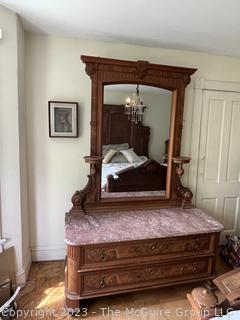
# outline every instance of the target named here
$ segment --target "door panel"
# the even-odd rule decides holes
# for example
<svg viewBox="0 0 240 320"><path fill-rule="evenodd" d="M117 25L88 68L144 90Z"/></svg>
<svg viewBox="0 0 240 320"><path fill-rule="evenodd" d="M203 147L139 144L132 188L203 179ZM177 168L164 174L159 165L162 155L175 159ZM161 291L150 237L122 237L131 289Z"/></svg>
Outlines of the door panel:
<svg viewBox="0 0 240 320"><path fill-rule="evenodd" d="M224 198L223 217L223 223L226 229L228 230L237 228L236 222L237 223L236 219L238 215L238 211L239 203L238 197L226 197Z"/></svg>
<svg viewBox="0 0 240 320"><path fill-rule="evenodd" d="M210 198L202 198L201 201L201 205L198 207L201 207L205 212L210 213L211 213L212 217L217 219L217 217L215 216L217 208L218 200L217 198L213 198L209 197Z"/></svg>
<svg viewBox="0 0 240 320"><path fill-rule="evenodd" d="M229 92L209 91L205 90L204 94L202 114L199 160L197 189L196 200L197 205L219 221L224 224L225 230L223 233L223 239L225 234L235 234L239 232L239 221L240 211L239 207L240 189L240 94Z"/></svg>
<svg viewBox="0 0 240 320"><path fill-rule="evenodd" d="M231 125L230 140L228 157L227 176L227 181L234 181L239 182L240 180L240 172L239 168L240 154L240 121L239 123L240 117L240 102L238 101L233 101L232 114L231 121Z"/></svg>
<svg viewBox="0 0 240 320"><path fill-rule="evenodd" d="M205 116L206 120L206 142L204 142L205 146L205 154L204 177L204 182L211 181L215 181L215 182L219 181L220 167L219 154L222 147L223 125L223 120L225 112L225 102L218 100L210 100L209 103L208 109Z"/></svg>

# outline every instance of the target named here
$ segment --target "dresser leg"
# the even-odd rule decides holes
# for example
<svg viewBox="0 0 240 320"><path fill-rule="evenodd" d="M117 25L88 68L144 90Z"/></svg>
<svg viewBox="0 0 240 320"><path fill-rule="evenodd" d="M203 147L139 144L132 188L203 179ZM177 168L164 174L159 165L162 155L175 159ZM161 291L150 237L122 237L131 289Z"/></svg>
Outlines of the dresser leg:
<svg viewBox="0 0 240 320"><path fill-rule="evenodd" d="M65 300L66 308L70 315L76 315L74 314L79 313L80 307L80 301L78 300L74 300L70 299L67 297L65 297Z"/></svg>

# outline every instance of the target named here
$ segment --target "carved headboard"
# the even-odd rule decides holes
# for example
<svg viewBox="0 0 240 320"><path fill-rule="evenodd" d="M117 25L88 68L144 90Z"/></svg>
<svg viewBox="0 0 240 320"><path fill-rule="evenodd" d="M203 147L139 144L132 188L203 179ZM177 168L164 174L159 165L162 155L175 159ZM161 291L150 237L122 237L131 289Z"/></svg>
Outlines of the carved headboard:
<svg viewBox="0 0 240 320"><path fill-rule="evenodd" d="M134 148L134 151L139 155L143 155L148 157L148 148L150 132L150 127L142 125L142 123L136 124L129 120L128 119L127 115L124 114L124 105L114 105L104 104L103 111L103 131L102 144L119 144L127 142L131 148Z"/></svg>

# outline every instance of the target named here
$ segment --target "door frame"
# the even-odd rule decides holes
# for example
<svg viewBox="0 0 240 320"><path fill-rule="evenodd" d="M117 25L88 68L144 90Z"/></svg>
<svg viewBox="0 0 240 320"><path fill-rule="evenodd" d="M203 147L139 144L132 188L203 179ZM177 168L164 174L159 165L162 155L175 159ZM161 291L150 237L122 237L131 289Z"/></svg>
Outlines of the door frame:
<svg viewBox="0 0 240 320"><path fill-rule="evenodd" d="M193 193L193 197L192 202L196 205L197 182L198 178L199 158L199 153L201 133L202 119L203 100L204 96L204 91L216 91L233 92L240 93L240 82L221 81L207 80L201 77L195 79L194 85L193 102L193 107L192 124L190 146L190 150L191 160L189 168L188 184Z"/></svg>

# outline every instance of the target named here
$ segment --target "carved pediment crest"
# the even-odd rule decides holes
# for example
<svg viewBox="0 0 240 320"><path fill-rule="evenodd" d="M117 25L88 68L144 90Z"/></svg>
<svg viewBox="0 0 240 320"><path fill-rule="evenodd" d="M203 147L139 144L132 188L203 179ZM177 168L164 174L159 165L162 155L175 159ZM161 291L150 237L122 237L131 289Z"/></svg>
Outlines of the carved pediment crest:
<svg viewBox="0 0 240 320"><path fill-rule="evenodd" d="M148 68L149 66L149 62L147 61L139 61L141 60L137 61L137 72L140 79L141 77L141 79L146 77Z"/></svg>

